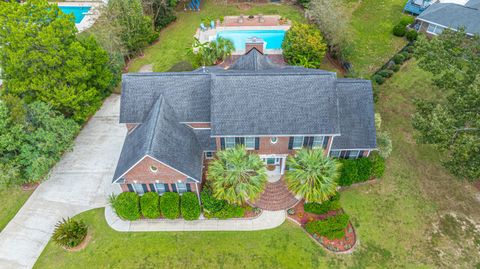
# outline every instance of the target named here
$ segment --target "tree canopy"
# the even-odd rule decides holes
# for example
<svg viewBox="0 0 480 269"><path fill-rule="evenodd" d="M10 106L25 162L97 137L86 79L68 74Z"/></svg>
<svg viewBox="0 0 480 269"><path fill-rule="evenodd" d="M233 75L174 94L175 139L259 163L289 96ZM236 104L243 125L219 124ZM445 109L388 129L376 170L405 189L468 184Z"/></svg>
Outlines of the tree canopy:
<svg viewBox="0 0 480 269"><path fill-rule="evenodd" d="M108 67L108 56L104 50L100 48L92 37L78 40L76 35L77 31L72 16L62 13L56 5L50 5L44 0L30 0L22 4L15 2L0 2L0 62L2 69L2 77L4 81L4 93L18 96L28 103L39 100L47 103L67 116L81 122L96 111L101 104L101 100L107 94L112 75Z"/></svg>
<svg viewBox="0 0 480 269"><path fill-rule="evenodd" d="M327 50L327 47L320 31L316 27L315 25L307 24L301 24L295 23L286 33L282 45L284 59L290 64L295 65L300 65L309 68L319 68Z"/></svg>
<svg viewBox="0 0 480 269"><path fill-rule="evenodd" d="M467 38L463 30L457 32L446 29L440 36L429 40L422 36L417 42L416 55L419 60L419 66L423 69L432 73L433 77L433 82L437 89L444 93L445 99L439 98L431 100L416 100L417 110L413 118L413 126L418 132L418 142L432 144L442 152L446 154L444 164L452 173L460 177L475 180L480 178L480 37Z"/></svg>

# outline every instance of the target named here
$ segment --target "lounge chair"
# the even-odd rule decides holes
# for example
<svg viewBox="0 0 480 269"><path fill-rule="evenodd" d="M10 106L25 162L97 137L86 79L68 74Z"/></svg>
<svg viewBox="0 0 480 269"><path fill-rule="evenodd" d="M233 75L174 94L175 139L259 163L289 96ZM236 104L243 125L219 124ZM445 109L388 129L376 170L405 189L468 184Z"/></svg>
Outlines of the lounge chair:
<svg viewBox="0 0 480 269"><path fill-rule="evenodd" d="M237 22L241 24L242 23L244 22L243 14L242 16L241 14L238 18Z"/></svg>
<svg viewBox="0 0 480 269"><path fill-rule="evenodd" d="M264 23L265 21L264 16L263 18L263 14L259 14L258 17L259 24L260 23Z"/></svg>
<svg viewBox="0 0 480 269"><path fill-rule="evenodd" d="M215 22L212 20L210 24L211 29L214 29L215 27Z"/></svg>
<svg viewBox="0 0 480 269"><path fill-rule="evenodd" d="M206 31L207 29L204 24L203 21L200 25L200 28L202 31Z"/></svg>

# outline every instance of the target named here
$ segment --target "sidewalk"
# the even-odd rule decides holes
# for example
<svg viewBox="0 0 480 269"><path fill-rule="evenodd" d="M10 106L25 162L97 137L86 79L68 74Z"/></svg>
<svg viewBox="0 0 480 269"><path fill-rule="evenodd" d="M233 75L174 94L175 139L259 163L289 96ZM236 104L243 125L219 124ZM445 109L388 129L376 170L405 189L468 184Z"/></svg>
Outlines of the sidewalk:
<svg viewBox="0 0 480 269"><path fill-rule="evenodd" d="M272 229L281 225L286 220L286 214L284 210L280 211L270 211L264 210L258 217L250 219L231 219L225 220L203 219L192 221L186 221L182 219L176 220L166 220L162 219L154 220L128 221L121 220L114 212L111 206L105 206L105 217L108 224L111 228L117 231L126 232L164 231L248 231Z"/></svg>

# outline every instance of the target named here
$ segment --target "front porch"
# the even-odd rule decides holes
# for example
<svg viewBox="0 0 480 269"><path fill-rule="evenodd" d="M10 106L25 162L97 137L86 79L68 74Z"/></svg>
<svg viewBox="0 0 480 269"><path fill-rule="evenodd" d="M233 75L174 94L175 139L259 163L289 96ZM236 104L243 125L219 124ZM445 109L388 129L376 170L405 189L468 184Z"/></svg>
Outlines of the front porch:
<svg viewBox="0 0 480 269"><path fill-rule="evenodd" d="M269 181L266 186L264 191L256 201L252 202L253 205L259 208L272 211L285 210L292 207L296 205L299 201L288 189L284 180L283 174L276 179L278 180L272 181L276 178L269 177Z"/></svg>

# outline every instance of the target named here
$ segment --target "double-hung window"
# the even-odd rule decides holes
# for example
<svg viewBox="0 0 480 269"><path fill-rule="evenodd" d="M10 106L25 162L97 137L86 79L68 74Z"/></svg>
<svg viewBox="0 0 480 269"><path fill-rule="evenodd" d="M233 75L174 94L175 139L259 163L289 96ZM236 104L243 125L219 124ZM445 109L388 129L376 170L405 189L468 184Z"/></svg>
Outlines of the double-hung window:
<svg viewBox="0 0 480 269"><path fill-rule="evenodd" d="M444 27L437 25L433 24L429 24L428 28L427 29L427 33L433 34L434 35L438 35L442 33L444 29Z"/></svg>
<svg viewBox="0 0 480 269"><path fill-rule="evenodd" d="M213 159L214 153L211 151L206 151L205 154L205 158L208 159Z"/></svg>
<svg viewBox="0 0 480 269"><path fill-rule="evenodd" d="M245 137L244 139L245 147L246 149L251 150L255 149L255 137Z"/></svg>
<svg viewBox="0 0 480 269"><path fill-rule="evenodd" d="M230 148L234 148L236 143L235 142L235 137L225 137L224 139L225 143L225 147L226 149Z"/></svg>
<svg viewBox="0 0 480 269"><path fill-rule="evenodd" d="M166 189L166 185L162 183L155 183L155 188L157 193L160 195L166 192L167 191Z"/></svg>
<svg viewBox="0 0 480 269"><path fill-rule="evenodd" d="M299 149L303 147L304 137L305 136L294 136L293 141L292 148L295 149Z"/></svg>
<svg viewBox="0 0 480 269"><path fill-rule="evenodd" d="M135 192L140 195L143 195L144 194L144 190L142 184L137 183L133 183L135 184L132 184Z"/></svg>
<svg viewBox="0 0 480 269"><path fill-rule="evenodd" d="M339 150L331 150L330 153L330 157L337 158L339 158L341 153L341 151Z"/></svg>
<svg viewBox="0 0 480 269"><path fill-rule="evenodd" d="M313 148L319 148L323 147L324 136L315 136L313 140L312 147Z"/></svg>
<svg viewBox="0 0 480 269"><path fill-rule="evenodd" d="M177 187L177 192L180 194L187 192L187 188L186 183L178 182L176 183Z"/></svg>
<svg viewBox="0 0 480 269"><path fill-rule="evenodd" d="M348 158L350 159L354 159L358 158L360 151L358 150L351 150L353 151L349 151Z"/></svg>

